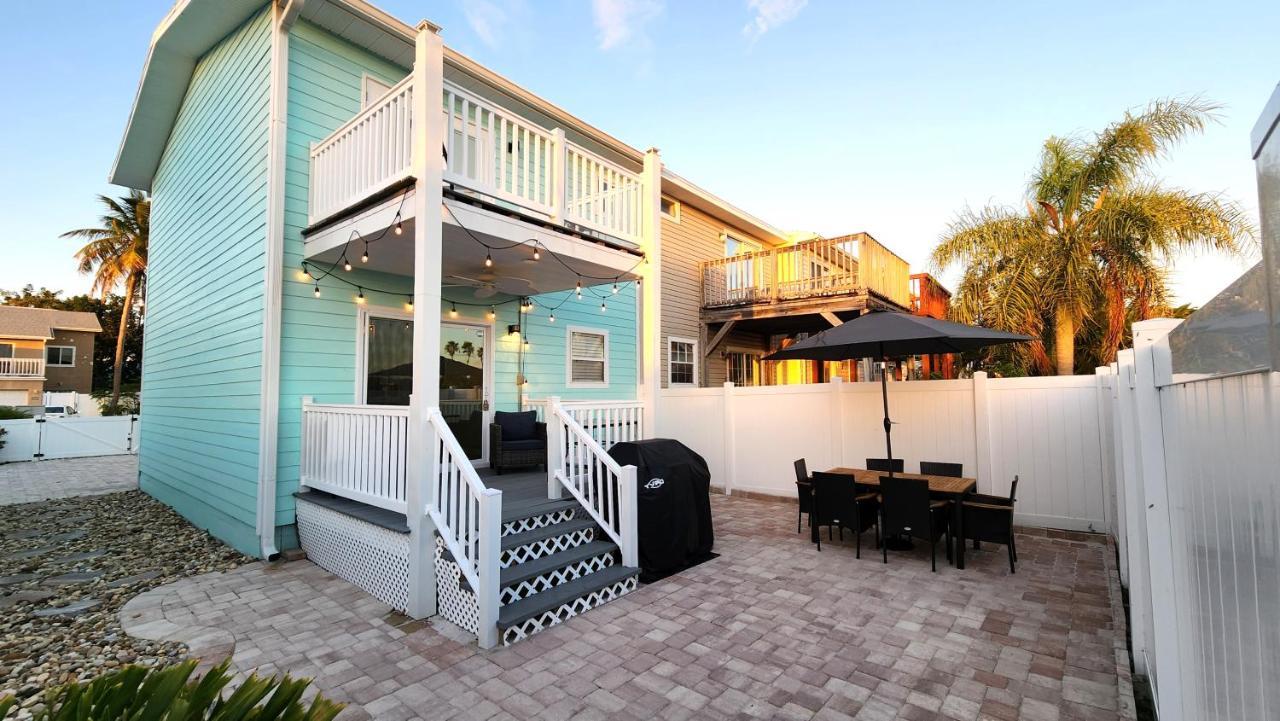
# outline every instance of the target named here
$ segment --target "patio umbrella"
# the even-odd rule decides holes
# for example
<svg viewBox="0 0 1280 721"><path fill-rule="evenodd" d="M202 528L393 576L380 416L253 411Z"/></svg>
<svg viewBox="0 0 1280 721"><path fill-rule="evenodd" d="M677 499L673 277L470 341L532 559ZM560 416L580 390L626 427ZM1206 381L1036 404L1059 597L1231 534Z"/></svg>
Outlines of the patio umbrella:
<svg viewBox="0 0 1280 721"><path fill-rule="evenodd" d="M1029 336L956 323L927 317L895 312L872 312L826 330L770 355L764 360L804 360L837 361L867 358L889 359L917 355L964 352L990 346L1032 340ZM889 411L886 368L881 381L884 412L883 424L885 433L887 458L892 459L891 426Z"/></svg>

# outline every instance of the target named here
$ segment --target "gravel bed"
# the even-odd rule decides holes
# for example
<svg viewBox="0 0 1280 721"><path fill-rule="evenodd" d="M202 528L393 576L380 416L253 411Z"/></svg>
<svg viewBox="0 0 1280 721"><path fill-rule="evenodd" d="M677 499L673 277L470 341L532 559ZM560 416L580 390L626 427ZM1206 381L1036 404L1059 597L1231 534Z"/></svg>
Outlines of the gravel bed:
<svg viewBox="0 0 1280 721"><path fill-rule="evenodd" d="M117 612L129 599L145 591L183 577L230 569L252 560L193 526L166 506L139 491L4 506L0 511L0 697L15 693L28 709L38 701L42 688L73 680L85 681L126 663L167 664L184 657L186 645L129 638L121 629Z"/></svg>

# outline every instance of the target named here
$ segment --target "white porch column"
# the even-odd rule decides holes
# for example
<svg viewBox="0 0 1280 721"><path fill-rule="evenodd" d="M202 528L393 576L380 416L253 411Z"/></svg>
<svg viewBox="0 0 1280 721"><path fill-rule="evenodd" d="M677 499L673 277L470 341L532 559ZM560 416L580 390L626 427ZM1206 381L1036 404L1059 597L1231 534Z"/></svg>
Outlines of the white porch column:
<svg viewBox="0 0 1280 721"><path fill-rule="evenodd" d="M410 529L408 614L416 619L436 614L434 547L432 522L424 510L434 502L432 479L439 464L438 450L427 425L427 410L439 405L439 351L441 308L442 216L443 120L439 110L443 89L443 46L438 27L425 20L418 24L414 68L412 111L414 121L412 173L415 179L414 204L414 295L413 394L411 398L408 449L407 521Z"/></svg>
<svg viewBox="0 0 1280 721"><path fill-rule="evenodd" d="M639 328L640 353L637 377L637 399L643 402L643 437L650 438L655 437L661 379L661 290L659 286L661 261L661 198L662 164L658 148L650 148L645 152L643 169L642 230L641 249L647 260L638 267L641 278Z"/></svg>

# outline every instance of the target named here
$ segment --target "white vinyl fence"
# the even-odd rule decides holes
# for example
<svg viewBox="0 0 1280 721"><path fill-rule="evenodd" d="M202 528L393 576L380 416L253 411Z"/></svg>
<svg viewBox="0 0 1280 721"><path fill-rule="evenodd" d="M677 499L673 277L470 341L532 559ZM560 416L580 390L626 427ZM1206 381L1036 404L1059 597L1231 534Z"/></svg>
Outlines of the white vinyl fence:
<svg viewBox="0 0 1280 721"><path fill-rule="evenodd" d="M1018 523L1062 529L1104 531L1110 529L1111 508L1106 501L1113 481L1109 427L1111 375L1036 378L990 379L982 372L969 380L893 382L888 385L894 456L905 460L907 472L917 472L920 461L962 462L965 475L977 478L979 492L1006 494L1013 476L1019 476ZM668 389L661 392L656 423L658 436L678 438L707 459L714 484L728 490L789 497L795 496L793 460L804 457L811 472L838 466L864 467L866 458L885 456L881 386L877 383L835 383L744 388Z"/></svg>
<svg viewBox="0 0 1280 721"><path fill-rule="evenodd" d="M0 451L0 462L25 461L137 453L138 447L138 420L136 416L74 417L21 419L0 421L0 427L6 431L3 436L4 446Z"/></svg>

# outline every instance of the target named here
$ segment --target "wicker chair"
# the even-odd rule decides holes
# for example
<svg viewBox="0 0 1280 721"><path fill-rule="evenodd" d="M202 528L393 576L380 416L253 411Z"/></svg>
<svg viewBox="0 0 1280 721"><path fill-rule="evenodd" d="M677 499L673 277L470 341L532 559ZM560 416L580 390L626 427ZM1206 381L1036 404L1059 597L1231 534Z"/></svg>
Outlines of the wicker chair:
<svg viewBox="0 0 1280 721"><path fill-rule="evenodd" d="M799 459L794 462L798 503L797 533L801 532L804 515L809 514L810 525L812 525L812 484L808 473L805 459Z"/></svg>
<svg viewBox="0 0 1280 721"><path fill-rule="evenodd" d="M952 477L958 478L963 477L963 463L940 462L920 461L920 473L923 475L928 475Z"/></svg>
<svg viewBox="0 0 1280 721"><path fill-rule="evenodd" d="M490 425L490 453L491 465L498 474L510 468L542 465L545 470L547 458L547 440L545 423L536 421L536 411L514 412L497 411L494 415L494 420Z"/></svg>
<svg viewBox="0 0 1280 721"><path fill-rule="evenodd" d="M866 468L871 471L900 473L904 472L904 459L866 458Z"/></svg>
<svg viewBox="0 0 1280 721"><path fill-rule="evenodd" d="M1008 498L983 494L967 494L961 504L962 526L965 539L972 539L975 549L979 549L981 540L1007 545L1011 575L1016 572L1017 551L1013 527L1013 519L1018 477L1014 477Z"/></svg>
<svg viewBox="0 0 1280 721"><path fill-rule="evenodd" d="M855 537L855 557L860 558L861 533L874 526L877 530L877 544L880 539L878 518L879 504L876 493L856 484L852 477L840 474L817 472L812 476L813 496L813 511L810 522L819 527L828 526L830 535L832 527L839 527L842 539L844 529L850 529ZM821 551L820 534L816 534L817 548Z"/></svg>
<svg viewBox="0 0 1280 721"><path fill-rule="evenodd" d="M932 571L936 572L936 542L945 535L946 539L946 556L949 562L952 557L950 525L951 503L946 501L935 501L930 498L928 483L924 480L882 476L880 480L881 506L880 522L882 538L883 562L887 564L888 538L905 535L928 542L930 546Z"/></svg>

